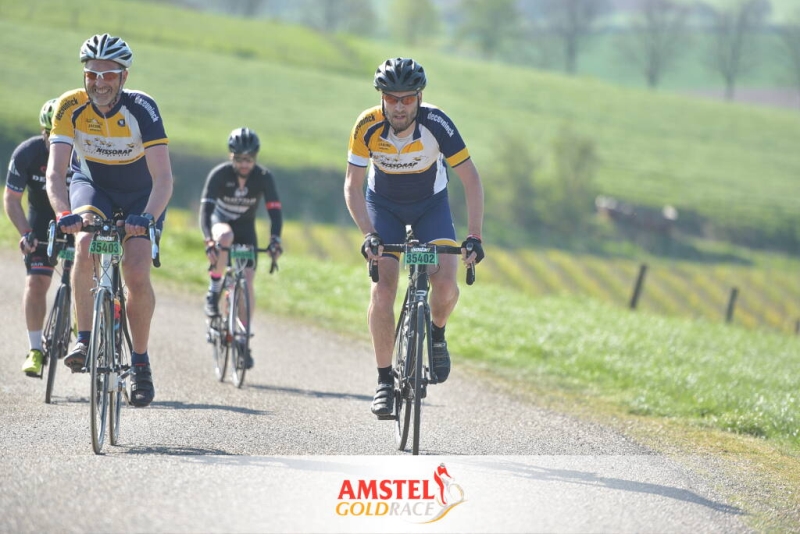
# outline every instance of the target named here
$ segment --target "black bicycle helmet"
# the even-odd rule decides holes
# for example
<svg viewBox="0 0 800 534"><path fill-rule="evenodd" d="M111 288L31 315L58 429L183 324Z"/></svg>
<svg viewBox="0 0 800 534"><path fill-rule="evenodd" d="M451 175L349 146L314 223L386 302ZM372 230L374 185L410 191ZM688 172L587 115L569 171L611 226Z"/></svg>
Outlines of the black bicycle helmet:
<svg viewBox="0 0 800 534"><path fill-rule="evenodd" d="M258 153L260 146L260 141L256 133L249 128L245 127L241 127L233 130L228 139L228 145L229 151L235 154L249 153L254 154Z"/></svg>
<svg viewBox="0 0 800 534"><path fill-rule="evenodd" d="M80 52L80 60L83 64L90 60L110 60L115 62L125 68L129 68L133 60L133 52L124 40L106 33L95 35L86 40L82 46Z"/></svg>
<svg viewBox="0 0 800 534"><path fill-rule="evenodd" d="M378 91L385 92L393 92L422 91L426 86L427 81L423 67L413 59L400 57L387 60L377 68L374 79L374 86Z"/></svg>

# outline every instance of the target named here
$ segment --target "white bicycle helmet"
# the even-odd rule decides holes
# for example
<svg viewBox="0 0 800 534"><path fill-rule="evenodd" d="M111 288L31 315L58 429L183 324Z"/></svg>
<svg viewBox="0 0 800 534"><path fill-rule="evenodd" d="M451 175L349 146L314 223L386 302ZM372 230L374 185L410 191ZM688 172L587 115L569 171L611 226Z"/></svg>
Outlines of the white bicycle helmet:
<svg viewBox="0 0 800 534"><path fill-rule="evenodd" d="M115 62L125 68L129 68L133 60L133 52L124 40L106 33L94 35L85 41L80 50L80 60L83 64L92 59L103 60L110 60Z"/></svg>

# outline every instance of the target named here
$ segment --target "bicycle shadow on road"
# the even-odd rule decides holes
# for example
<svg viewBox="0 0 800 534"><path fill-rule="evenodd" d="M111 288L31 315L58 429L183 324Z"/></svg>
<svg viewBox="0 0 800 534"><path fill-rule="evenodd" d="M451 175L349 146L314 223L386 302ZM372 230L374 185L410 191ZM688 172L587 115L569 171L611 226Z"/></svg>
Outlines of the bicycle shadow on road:
<svg viewBox="0 0 800 534"><path fill-rule="evenodd" d="M190 410L219 410L248 415L271 415L270 411L228 405L197 403L188 403L181 401L154 401L147 409L167 409Z"/></svg>
<svg viewBox="0 0 800 534"><path fill-rule="evenodd" d="M603 476L593 472L571 469L564 469L512 462L483 461L477 460L479 464L496 471L503 471L515 476L537 480L599 487L630 492L650 494L699 505L706 507L715 511L733 515L749 515L746 511L734 506L714 501L689 490L671 486ZM549 459L556 458L550 455Z"/></svg>
<svg viewBox="0 0 800 534"><path fill-rule="evenodd" d="M372 396L338 392L327 392L304 389L297 388L252 384L247 384L248 388L299 396L319 398L330 398L366 401L372 401Z"/></svg>
<svg viewBox="0 0 800 534"><path fill-rule="evenodd" d="M233 454L222 449L163 445L148 445L146 446L119 446L126 454L149 455L186 456L232 456Z"/></svg>

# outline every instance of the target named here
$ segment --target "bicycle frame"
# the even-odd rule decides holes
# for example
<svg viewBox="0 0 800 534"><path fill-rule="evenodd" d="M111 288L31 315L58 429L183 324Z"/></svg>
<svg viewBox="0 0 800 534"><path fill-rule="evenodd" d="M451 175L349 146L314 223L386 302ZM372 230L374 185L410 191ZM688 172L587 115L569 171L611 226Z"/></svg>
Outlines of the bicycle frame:
<svg viewBox="0 0 800 534"><path fill-rule="evenodd" d="M120 263L124 253L123 244L125 233L124 227L117 224L119 220L116 213L114 218L83 226L83 231L93 234L88 254L100 257L94 263L94 307L92 329L87 360L91 377L90 412L93 450L98 455L103 447L107 413L111 444L116 445L119 439L122 398L126 404L131 404L126 381L131 372L131 358L132 343L128 327L125 293L120 270ZM152 242L151 253L154 265L159 266L158 234L152 221L149 227L149 236Z"/></svg>
<svg viewBox="0 0 800 534"><path fill-rule="evenodd" d="M402 253L404 263L408 268L408 287L396 326L393 361L393 369L395 377L395 407L393 416L385 417L395 419L395 439L399 450L404 450L407 442L411 420L413 414L413 431L412 454L417 455L419 450L421 423L421 399L427 396L427 386L431 383L432 357L432 320L429 302L430 278L429 265L438 265L438 254L461 254L461 248L452 246L420 243L409 227L404 244L383 244L383 253ZM369 262L369 273L373 281L377 283L379 279L377 262ZM467 269L467 285L474 283L474 264ZM379 243L373 242L371 246L373 253L377 253ZM427 361L422 360L427 356Z"/></svg>
<svg viewBox="0 0 800 534"><path fill-rule="evenodd" d="M219 381L224 381L227 366L230 360L232 382L238 387L243 385L246 372L246 360L249 350L250 326L252 312L250 298L250 290L245 272L249 261L254 261L257 253L271 252L270 248L259 249L251 245L235 244L230 247L219 247L228 252L223 287L225 294L225 308L222 315L209 319L206 340L214 346L215 373ZM277 264L273 257L270 273L278 269Z"/></svg>
<svg viewBox="0 0 800 534"><path fill-rule="evenodd" d="M72 332L71 317L71 291L70 276L74 259L75 248L65 234L58 236L55 221L51 221L48 230L47 254L51 264L56 264L56 258L63 259L63 264L60 282L48 316L42 336L42 344L45 364L48 368L48 376L45 394L45 403L51 403L58 360L66 355Z"/></svg>

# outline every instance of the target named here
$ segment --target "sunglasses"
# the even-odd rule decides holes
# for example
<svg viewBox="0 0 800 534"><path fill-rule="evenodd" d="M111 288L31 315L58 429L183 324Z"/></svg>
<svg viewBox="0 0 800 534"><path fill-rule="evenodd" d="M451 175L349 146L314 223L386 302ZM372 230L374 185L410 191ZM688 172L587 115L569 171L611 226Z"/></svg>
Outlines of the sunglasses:
<svg viewBox="0 0 800 534"><path fill-rule="evenodd" d="M85 78L91 81L95 81L98 79L108 82L114 81L118 79L121 73L124 72L124 69L120 69L103 71L96 71L89 69L84 69Z"/></svg>
<svg viewBox="0 0 800 534"><path fill-rule="evenodd" d="M235 155L233 158L234 162L241 163L252 163L255 161L254 157L245 155L243 156Z"/></svg>
<svg viewBox="0 0 800 534"><path fill-rule="evenodd" d="M399 102L405 105L410 105L415 103L418 99L419 93L416 93L412 95L402 96L398 96L387 93L382 93L382 98L384 102L388 105L395 105Z"/></svg>

